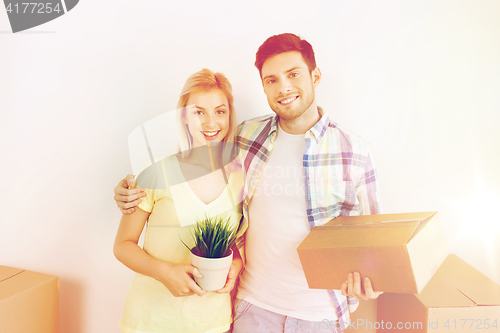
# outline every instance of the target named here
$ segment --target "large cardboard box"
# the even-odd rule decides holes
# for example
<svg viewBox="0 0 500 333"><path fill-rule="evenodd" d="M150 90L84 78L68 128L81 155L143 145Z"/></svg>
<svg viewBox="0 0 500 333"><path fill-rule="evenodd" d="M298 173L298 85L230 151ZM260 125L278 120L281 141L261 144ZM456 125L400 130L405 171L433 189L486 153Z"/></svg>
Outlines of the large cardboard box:
<svg viewBox="0 0 500 333"><path fill-rule="evenodd" d="M387 214L344 217L338 217L322 226L315 226L297 249L309 287L315 289L340 289L349 272L358 271L362 277L370 277L375 291L402 293L417 293L422 290L444 260L448 254L446 243L438 212L421 212L419 213Z"/></svg>
<svg viewBox="0 0 500 333"><path fill-rule="evenodd" d="M359 306L354 312L350 313L350 325L345 329L343 333L376 333L376 329L375 324L377 320L377 299L371 299L369 300L360 300Z"/></svg>
<svg viewBox="0 0 500 333"><path fill-rule="evenodd" d="M409 332L455 333L462 332L500 332L500 286L455 255L449 255L431 280L420 294L413 295L409 294L382 294L377 301L377 319L378 327L377 332L392 332L396 329L400 331Z"/></svg>
<svg viewBox="0 0 500 333"><path fill-rule="evenodd" d="M30 332L43 333L59 333L59 281L58 277L5 266L0 266L0 332L5 333L26 333Z"/></svg>

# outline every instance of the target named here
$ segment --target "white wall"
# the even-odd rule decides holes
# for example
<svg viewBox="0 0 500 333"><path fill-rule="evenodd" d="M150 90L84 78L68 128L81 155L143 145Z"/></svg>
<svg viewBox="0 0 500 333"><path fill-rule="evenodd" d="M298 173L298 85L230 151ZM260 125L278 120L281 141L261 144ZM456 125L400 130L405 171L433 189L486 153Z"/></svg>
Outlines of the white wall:
<svg viewBox="0 0 500 333"><path fill-rule="evenodd" d="M270 112L253 63L256 49L270 35L292 31L308 39L315 49L323 80L317 92L319 102L337 122L361 135L372 145L379 170L384 212L440 210L450 249L500 284L500 219L497 210L500 205L500 176L498 172L500 141L500 4L497 0L371 1L308 1L260 1L237 6L236 1L109 1L81 0L75 9L58 19L23 33L11 34L6 11L0 10L0 174L0 264L58 275L61 279L61 326L64 333L116 332L125 293L132 274L112 256L112 245L120 216L112 198L115 185L130 169L127 148L127 136L132 129L146 120L174 108L182 85L189 74L204 67L224 72L233 83L239 120Z"/></svg>

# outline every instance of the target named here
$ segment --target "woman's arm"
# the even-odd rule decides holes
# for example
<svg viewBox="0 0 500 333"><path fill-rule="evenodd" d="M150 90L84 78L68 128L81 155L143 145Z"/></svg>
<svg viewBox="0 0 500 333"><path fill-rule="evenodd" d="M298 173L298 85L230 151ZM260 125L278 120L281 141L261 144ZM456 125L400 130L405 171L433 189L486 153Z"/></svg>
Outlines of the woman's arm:
<svg viewBox="0 0 500 333"><path fill-rule="evenodd" d="M116 258L126 266L136 272L153 278L164 284L175 297L183 296L187 296L195 294L202 296L206 292L199 287L192 278L192 276L202 277L197 269L190 265L169 263L154 258L148 254L138 245L138 240L150 213L138 208L131 214L123 215L120 224L115 240L113 251Z"/></svg>

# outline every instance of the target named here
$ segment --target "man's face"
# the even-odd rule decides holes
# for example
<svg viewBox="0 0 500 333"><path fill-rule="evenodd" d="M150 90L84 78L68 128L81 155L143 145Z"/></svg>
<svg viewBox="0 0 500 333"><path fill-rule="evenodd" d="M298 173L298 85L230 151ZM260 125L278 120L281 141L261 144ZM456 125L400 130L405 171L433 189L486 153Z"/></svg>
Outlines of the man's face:
<svg viewBox="0 0 500 333"><path fill-rule="evenodd" d="M318 68L314 69L310 74L308 67L299 51L292 51L278 54L266 60L262 67L262 84L270 106L273 111L281 118L286 121L296 119L308 112L317 112L317 110L310 110L315 98L314 88L318 85L321 75Z"/></svg>

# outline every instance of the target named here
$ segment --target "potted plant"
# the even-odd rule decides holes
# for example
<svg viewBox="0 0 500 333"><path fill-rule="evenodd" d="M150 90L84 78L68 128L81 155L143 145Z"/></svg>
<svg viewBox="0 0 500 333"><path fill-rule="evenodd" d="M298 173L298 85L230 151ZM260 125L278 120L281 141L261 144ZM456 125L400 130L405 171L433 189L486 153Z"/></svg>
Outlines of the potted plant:
<svg viewBox="0 0 500 333"><path fill-rule="evenodd" d="M230 217L223 217L218 215L213 217L206 216L202 219L198 219L196 224L190 232L194 241L194 247L190 249L191 264L198 269L203 277L194 279L202 289L208 291L213 291L221 289L225 285L228 273L232 262L233 254L231 249L235 242L238 228L233 228L230 224ZM189 247L183 242L186 247Z"/></svg>

